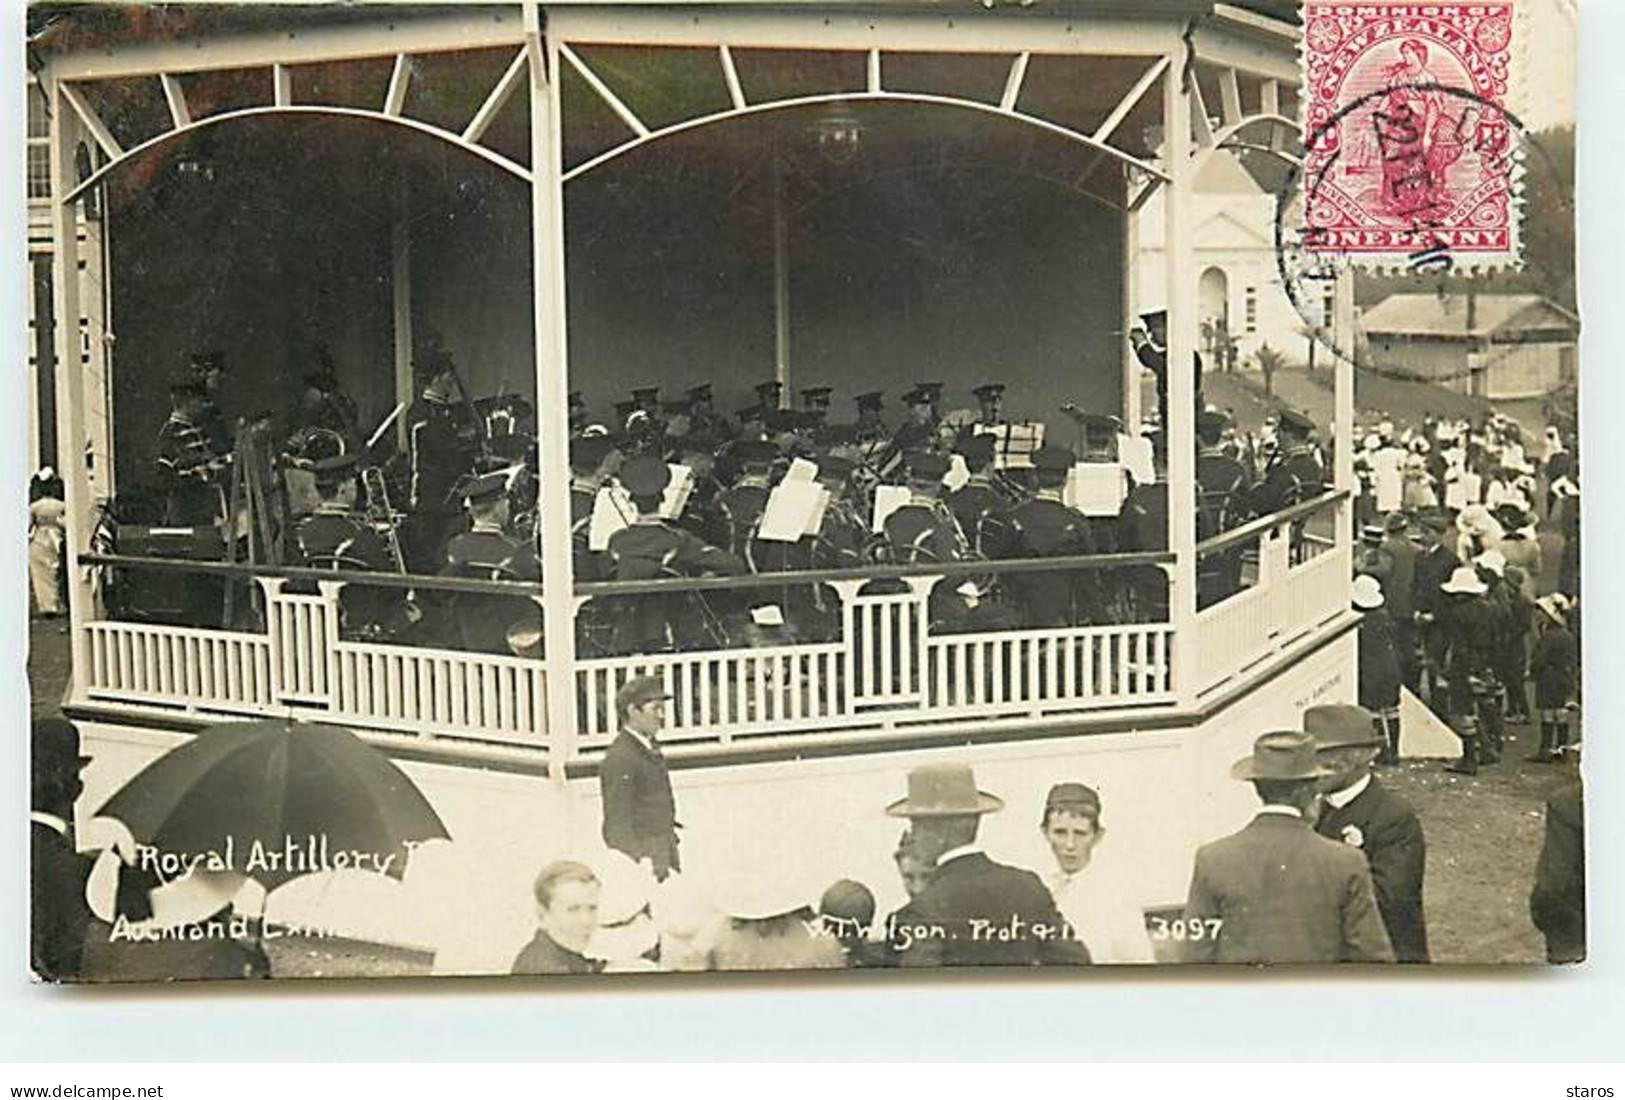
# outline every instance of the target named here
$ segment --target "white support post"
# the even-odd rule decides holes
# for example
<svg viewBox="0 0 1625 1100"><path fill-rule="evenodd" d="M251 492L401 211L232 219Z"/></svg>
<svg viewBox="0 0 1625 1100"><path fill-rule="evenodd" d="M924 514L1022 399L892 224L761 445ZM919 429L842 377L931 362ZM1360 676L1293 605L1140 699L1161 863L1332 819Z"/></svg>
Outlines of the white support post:
<svg viewBox="0 0 1625 1100"><path fill-rule="evenodd" d="M718 47L725 82L733 109L742 111L747 105L733 57L729 45L723 44Z"/></svg>
<svg viewBox="0 0 1625 1100"><path fill-rule="evenodd" d="M63 476L66 498L64 552L66 561L72 665L69 688L70 699L82 696L89 665L88 637L84 623L92 616L93 589L79 562L92 526L90 489L85 460L83 410L84 398L79 325L78 204L64 201L76 183L75 152L83 119L71 104L67 83L57 80L47 88L50 95L52 218L54 257L52 267L55 352L55 388L58 464Z"/></svg>
<svg viewBox="0 0 1625 1100"><path fill-rule="evenodd" d="M1354 539L1354 494L1356 487L1354 464L1354 429L1356 376L1353 277L1352 271L1346 268L1338 272L1334 285L1334 305L1331 343L1337 350L1334 356L1334 487L1351 495L1337 507L1336 540L1338 546L1352 547Z"/></svg>
<svg viewBox="0 0 1625 1100"><path fill-rule="evenodd" d="M279 107L284 107L292 105L293 101L291 81L291 71L288 66L280 63L273 66L273 92L274 104Z"/></svg>
<svg viewBox="0 0 1625 1100"><path fill-rule="evenodd" d="M189 125L191 120L183 89L178 80L168 73L160 74L160 79L171 116L174 129L181 129Z"/></svg>
<svg viewBox="0 0 1625 1100"><path fill-rule="evenodd" d="M568 476L568 360L560 98L558 81L561 45L551 33L543 40L541 7L535 0L526 0L523 7L531 135L535 363L541 479L540 513L549 769L552 780L563 787L567 762L576 755L579 735L575 681L575 607Z"/></svg>
<svg viewBox="0 0 1625 1100"><path fill-rule="evenodd" d="M1170 612L1174 632L1176 689L1183 705L1194 703L1196 656L1195 450L1194 359L1197 321L1195 306L1195 261L1190 232L1193 194L1191 143L1191 95L1177 74L1181 71L1183 43L1176 41L1169 57L1168 77L1163 84L1164 169L1170 177L1164 196L1164 245L1166 286L1168 423L1164 426L1167 452L1169 549L1175 556Z"/></svg>
<svg viewBox="0 0 1625 1100"><path fill-rule="evenodd" d="M1234 68L1226 68L1221 72L1220 81L1221 105L1223 124L1227 127L1233 126L1241 122L1243 117L1241 104L1238 75Z"/></svg>
<svg viewBox="0 0 1625 1100"><path fill-rule="evenodd" d="M1121 267L1123 272L1121 317L1122 321L1121 347L1122 361L1122 414L1129 434L1138 436L1143 417L1141 389L1142 367L1129 335L1135 318L1138 246L1138 218L1126 209L1123 213L1123 242Z"/></svg>
<svg viewBox="0 0 1625 1100"><path fill-rule="evenodd" d="M383 106L383 115L397 117L401 115L410 79L412 63L410 55L403 53L396 55Z"/></svg>
<svg viewBox="0 0 1625 1100"><path fill-rule="evenodd" d="M413 334L411 278L410 188L408 179L402 178L398 183L394 201L394 215L391 230L391 283L394 348L394 385L395 403L409 406L415 396L412 362ZM396 420L394 427L398 445L403 449L408 446L409 417L403 413Z"/></svg>
<svg viewBox="0 0 1625 1100"><path fill-rule="evenodd" d="M1007 78L1000 104L1000 110L1011 113L1015 110L1030 60L1030 53L1025 51L1018 54L1013 60Z"/></svg>
<svg viewBox="0 0 1625 1100"><path fill-rule="evenodd" d="M1198 80L1193 72L1190 78L1191 120L1194 126L1197 145L1204 149L1214 145L1214 133L1205 100Z"/></svg>
<svg viewBox="0 0 1625 1100"><path fill-rule="evenodd" d="M867 53L866 80L867 91L874 96L882 92L882 68L881 51L877 48L872 48Z"/></svg>
<svg viewBox="0 0 1625 1100"><path fill-rule="evenodd" d="M774 296L775 378L781 385L781 407L793 407L790 392L790 272L787 216L785 211L783 166L776 149L773 154L773 190L772 207L774 263Z"/></svg>

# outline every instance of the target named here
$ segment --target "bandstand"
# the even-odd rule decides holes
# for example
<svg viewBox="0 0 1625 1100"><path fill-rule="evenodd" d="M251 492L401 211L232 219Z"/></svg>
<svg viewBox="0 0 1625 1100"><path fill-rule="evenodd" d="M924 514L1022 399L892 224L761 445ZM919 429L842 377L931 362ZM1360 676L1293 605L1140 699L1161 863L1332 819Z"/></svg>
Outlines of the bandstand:
<svg viewBox="0 0 1625 1100"><path fill-rule="evenodd" d="M693 864L769 861L889 882L893 825L878 813L921 759L968 759L1011 809L989 823L988 845L1033 851L1040 803L1050 782L1084 778L1101 788L1110 827L1145 865L1145 907L1179 904L1195 844L1233 826L1252 804L1226 767L1263 728L1291 725L1307 704L1354 698L1354 645L1350 610L1353 366L1337 363L1332 492L1197 542L1193 381L1197 288L1189 224L1193 178L1215 150L1242 147L1292 165L1298 145L1296 30L1287 4L1041 2L1030 6L927 3L293 8L246 17L204 8L155 35L109 20L66 25L38 47L51 108L56 317L81 313L75 265L92 216L113 260L97 301L83 303L109 395L111 433L86 431L86 373L58 370L58 439L87 441L104 493L142 467L161 375L198 339L227 340L257 401L299 354L278 342L278 324L327 324L357 396L380 411L410 397L414 328L442 331L481 387L529 394L540 414L542 583L507 587L540 605L546 643L533 659L343 637L337 603L347 582L486 591L492 584L119 557L90 547L98 507L80 448L66 446L73 677L64 708L92 731L88 805L188 731L232 717L291 716L350 725L402 760L432 795L464 851L501 852L501 879L522 883L540 855L590 842L598 828L596 757L615 732L614 689L634 673L662 675L675 697L667 740ZM939 372L963 390L1002 348L1017 412L1043 417L1060 390L1136 422L1142 384L1124 320L1155 305L1168 310L1167 548L1069 561L1075 569L1159 569L1169 581L1167 615L1109 625L934 634L925 609L933 586L970 565L803 574L840 603L838 635L816 642L607 657L577 654L576 618L586 602L660 592L783 587L785 576L585 584L571 575L567 464L566 394L715 380L741 394L762 377L854 387L879 371L901 381ZM220 576L258 586L260 619L228 629L155 623L107 614L96 581L111 568ZM307 272L274 262L280 234L209 219L207 186L143 200L208 167L256 175L234 194L275 195L332 253ZM876 265L863 238L895 218L875 204L899 181L914 181L941 216L900 227L938 266L920 275ZM1134 303L1126 276L1137 210L1164 190L1165 299ZM1205 558L1240 550L1249 566L1241 590L1198 609L1197 579ZM169 231L257 260L161 268ZM238 282L208 302L230 325L184 327L188 286ZM327 208L360 210L355 238L324 230ZM959 203L916 175L923 163L972 194ZM1010 212L1025 204L1065 231L1022 231ZM78 361L77 333L58 325L58 362ZM883 365L862 360L865 339L884 345ZM932 302L931 288L957 284L959 300Z"/></svg>

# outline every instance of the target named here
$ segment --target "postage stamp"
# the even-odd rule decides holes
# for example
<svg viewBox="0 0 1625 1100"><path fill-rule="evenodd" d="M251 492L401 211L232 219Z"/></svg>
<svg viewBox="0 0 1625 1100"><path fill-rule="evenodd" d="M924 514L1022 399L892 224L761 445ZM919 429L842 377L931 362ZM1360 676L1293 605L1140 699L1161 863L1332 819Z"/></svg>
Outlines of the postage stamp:
<svg viewBox="0 0 1625 1100"><path fill-rule="evenodd" d="M1517 264L1520 258L1517 122L1507 111L1516 24L1514 3L1402 3L1307 0L1302 56L1305 74L1302 248L1310 255L1344 257L1360 267L1387 269L1442 262L1445 266L1483 270Z"/></svg>

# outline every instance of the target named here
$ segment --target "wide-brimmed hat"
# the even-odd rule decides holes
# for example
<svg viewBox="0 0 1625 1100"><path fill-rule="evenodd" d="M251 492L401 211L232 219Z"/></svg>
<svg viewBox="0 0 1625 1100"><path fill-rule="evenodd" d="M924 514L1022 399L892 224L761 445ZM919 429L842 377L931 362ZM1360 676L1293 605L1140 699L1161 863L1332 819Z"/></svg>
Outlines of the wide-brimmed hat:
<svg viewBox="0 0 1625 1100"><path fill-rule="evenodd" d="M1377 732L1372 712L1358 706L1349 704L1326 704L1307 708L1303 715L1303 730L1314 739L1318 751L1330 751L1334 749L1376 746L1381 746L1386 742Z"/></svg>
<svg viewBox="0 0 1625 1100"><path fill-rule="evenodd" d="M1507 566L1506 558L1500 550L1492 548L1483 552L1474 560L1475 564L1482 567L1497 576L1504 576Z"/></svg>
<svg viewBox="0 0 1625 1100"><path fill-rule="evenodd" d="M1471 536L1483 536L1498 530L1499 524L1483 504L1470 504L1458 514L1456 523L1458 530Z"/></svg>
<svg viewBox="0 0 1625 1100"><path fill-rule="evenodd" d="M886 806L886 814L897 817L924 817L976 815L996 812L1004 807L1003 799L977 789L972 769L968 765L950 764L932 764L915 768L908 774L908 797Z"/></svg>
<svg viewBox="0 0 1625 1100"><path fill-rule="evenodd" d="M611 850L597 865L595 872L600 884L598 923L584 952L588 957L611 962L624 962L644 955L658 944L658 930L652 917L651 902L656 886L652 873L646 866L634 862L621 852Z"/></svg>
<svg viewBox="0 0 1625 1100"><path fill-rule="evenodd" d="M1354 606L1363 610L1371 610L1383 606L1385 599L1380 582L1377 578L1369 574L1361 574L1354 579L1351 597Z"/></svg>
<svg viewBox="0 0 1625 1100"><path fill-rule="evenodd" d="M1546 596L1535 599L1535 605L1555 623L1562 626L1568 626L1564 607L1558 603L1557 596Z"/></svg>
<svg viewBox="0 0 1625 1100"><path fill-rule="evenodd" d="M1458 566L1452 573L1449 579L1441 584L1441 591L1454 594L1483 595L1489 589L1472 565Z"/></svg>
<svg viewBox="0 0 1625 1100"><path fill-rule="evenodd" d="M1332 773L1332 769L1320 763L1316 754L1316 740L1307 733L1297 730L1267 732L1257 738L1251 755L1236 761L1231 767L1231 777L1240 780L1304 780L1321 778Z"/></svg>
<svg viewBox="0 0 1625 1100"><path fill-rule="evenodd" d="M812 906L814 901L809 891L800 886L793 877L784 874L785 868L776 867L750 873L740 872L729 875L721 882L716 905L723 915L738 920L766 920L787 915Z"/></svg>

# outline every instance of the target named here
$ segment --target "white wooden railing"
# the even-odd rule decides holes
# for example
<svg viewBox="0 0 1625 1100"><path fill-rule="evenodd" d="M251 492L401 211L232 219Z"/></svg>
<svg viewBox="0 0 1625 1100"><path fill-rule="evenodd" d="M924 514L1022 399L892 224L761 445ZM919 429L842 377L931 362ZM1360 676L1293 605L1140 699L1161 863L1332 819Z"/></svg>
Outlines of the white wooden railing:
<svg viewBox="0 0 1625 1100"><path fill-rule="evenodd" d="M1257 571L1250 586L1198 613L1191 668L1176 667L1174 627L1164 622L952 633L932 631L929 600L937 575L903 575L901 584L877 585L862 577L828 581L841 606L839 636L820 642L578 659L572 674L579 733L570 752L603 746L615 732L614 695L633 675L659 675L673 696L667 736L674 740L731 741L805 731L914 726L967 720L1024 721L1102 710L1183 706L1233 682L1346 610L1350 550L1303 537L1286 521L1256 528ZM545 665L537 659L348 639L339 634L340 581L322 579L314 592L285 591L286 580L261 577L266 626L258 633L97 620L87 624L89 663L80 689L89 700L170 708L203 715L296 715L400 734L547 749Z"/></svg>
<svg viewBox="0 0 1625 1100"><path fill-rule="evenodd" d="M1256 573L1250 585L1197 613L1193 691L1198 699L1216 692L1348 611L1352 568L1351 549L1304 531L1301 522L1272 520L1262 521L1253 548L1256 558ZM1340 500L1326 504L1323 528L1330 525L1330 509L1345 505Z"/></svg>

